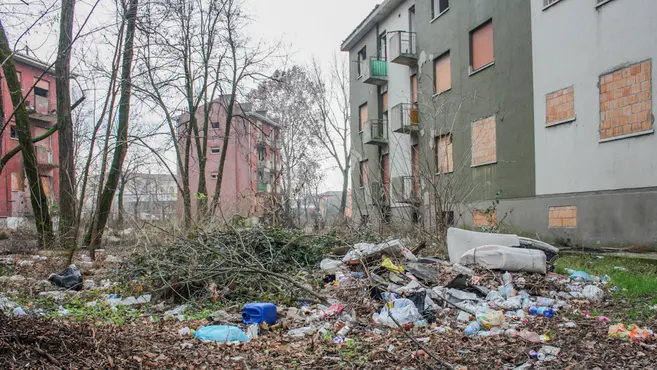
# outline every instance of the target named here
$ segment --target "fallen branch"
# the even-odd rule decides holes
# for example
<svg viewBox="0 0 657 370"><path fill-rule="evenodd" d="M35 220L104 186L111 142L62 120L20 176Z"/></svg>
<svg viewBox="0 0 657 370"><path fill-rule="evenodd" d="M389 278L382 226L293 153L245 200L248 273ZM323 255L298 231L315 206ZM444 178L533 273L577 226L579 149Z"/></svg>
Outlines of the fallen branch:
<svg viewBox="0 0 657 370"><path fill-rule="evenodd" d="M431 351L418 341L404 329L394 317L391 313L389 316L402 332L402 333L410 339L421 349L428 355L436 361L448 369L453 370L454 366L449 363L441 358Z"/></svg>
<svg viewBox="0 0 657 370"><path fill-rule="evenodd" d="M48 359L48 361L55 365L60 366L61 366L60 362L55 358L49 354L39 348L37 344L37 347L32 348L36 351L34 352L36 352L47 359Z"/></svg>

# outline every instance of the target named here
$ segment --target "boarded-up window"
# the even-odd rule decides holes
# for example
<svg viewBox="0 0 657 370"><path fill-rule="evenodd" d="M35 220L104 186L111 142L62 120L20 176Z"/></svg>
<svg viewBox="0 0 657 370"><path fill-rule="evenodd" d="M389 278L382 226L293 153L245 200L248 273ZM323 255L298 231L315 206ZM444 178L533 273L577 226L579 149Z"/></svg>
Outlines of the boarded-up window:
<svg viewBox="0 0 657 370"><path fill-rule="evenodd" d="M416 76L415 74L411 76L411 103L416 104L417 104L418 100L418 85L417 74Z"/></svg>
<svg viewBox="0 0 657 370"><path fill-rule="evenodd" d="M35 106L37 113L47 114L49 111L49 82L42 80L37 80L34 88Z"/></svg>
<svg viewBox="0 0 657 370"><path fill-rule="evenodd" d="M454 171L453 155L453 151L452 136L448 134L447 135L437 136L435 139L435 146L434 148L436 156L436 164L437 172L442 174L449 173Z"/></svg>
<svg viewBox="0 0 657 370"><path fill-rule="evenodd" d="M363 132L364 127L364 123L367 121L368 117L367 103L364 104L359 107L359 131Z"/></svg>
<svg viewBox="0 0 657 370"><path fill-rule="evenodd" d="M492 116L472 123L472 165L475 166L496 163L496 116Z"/></svg>
<svg viewBox="0 0 657 370"><path fill-rule="evenodd" d="M41 176L40 178L41 182L44 192L46 195L46 197L50 198L51 196L51 182L50 177L46 176Z"/></svg>
<svg viewBox="0 0 657 370"><path fill-rule="evenodd" d="M382 107L382 112L386 112L388 109L388 96L387 92L385 93L383 93L381 97Z"/></svg>
<svg viewBox="0 0 657 370"><path fill-rule="evenodd" d="M486 227L495 226L497 223L497 219L496 210L479 210L475 209L473 213L473 227Z"/></svg>
<svg viewBox="0 0 657 370"><path fill-rule="evenodd" d="M368 160L365 160L360 162L360 169L359 167L360 173L360 186L362 187L367 185L368 183Z"/></svg>
<svg viewBox="0 0 657 370"><path fill-rule="evenodd" d="M437 93L443 92L451 88L451 61L450 54L451 53L447 52L434 60L434 77L435 81L434 92Z"/></svg>
<svg viewBox="0 0 657 370"><path fill-rule="evenodd" d="M23 173L19 172L15 172L11 173L11 190L14 191L24 191L24 180Z"/></svg>
<svg viewBox="0 0 657 370"><path fill-rule="evenodd" d="M471 48L471 70L475 71L493 62L494 58L493 26L491 19L473 31L470 33Z"/></svg>

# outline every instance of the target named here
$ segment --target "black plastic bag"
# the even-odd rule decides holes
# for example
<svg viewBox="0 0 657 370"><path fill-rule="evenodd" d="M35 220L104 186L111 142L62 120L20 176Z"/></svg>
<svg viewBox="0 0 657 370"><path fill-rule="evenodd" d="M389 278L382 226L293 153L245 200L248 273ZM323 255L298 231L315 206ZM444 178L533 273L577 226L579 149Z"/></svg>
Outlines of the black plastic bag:
<svg viewBox="0 0 657 370"><path fill-rule="evenodd" d="M72 290L79 291L82 289L82 285L83 279L80 271L73 263L59 274L51 274L48 280L54 285L68 290Z"/></svg>

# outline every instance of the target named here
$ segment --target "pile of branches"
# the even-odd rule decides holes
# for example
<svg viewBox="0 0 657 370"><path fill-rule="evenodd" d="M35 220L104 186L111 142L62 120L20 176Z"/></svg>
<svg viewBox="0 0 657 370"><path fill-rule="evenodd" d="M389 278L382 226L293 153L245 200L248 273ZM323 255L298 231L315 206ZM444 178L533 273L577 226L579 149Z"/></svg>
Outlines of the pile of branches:
<svg viewBox="0 0 657 370"><path fill-rule="evenodd" d="M257 228L220 230L207 233L197 232L170 244L146 247L141 250L137 259L137 268L142 278L151 281L155 293L163 297L172 296L176 300L215 298L216 299L240 301L252 299L305 300L323 302L327 301L309 283L310 272L319 262L324 254L332 247L341 244L335 237L306 234L299 231L271 228Z"/></svg>

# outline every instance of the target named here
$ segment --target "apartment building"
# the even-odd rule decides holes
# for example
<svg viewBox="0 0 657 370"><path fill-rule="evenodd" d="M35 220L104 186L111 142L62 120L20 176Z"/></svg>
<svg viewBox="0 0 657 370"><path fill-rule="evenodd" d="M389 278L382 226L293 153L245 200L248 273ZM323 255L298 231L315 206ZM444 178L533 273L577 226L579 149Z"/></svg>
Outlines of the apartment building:
<svg viewBox="0 0 657 370"><path fill-rule="evenodd" d="M342 44L342 51L349 51L351 63L352 145L356 160L352 177L354 188L354 216L370 220L413 222L428 228L438 219L461 224L480 226L496 222L497 214L489 209L494 200L529 198L535 196L531 28L530 4L522 0L495 1L387 0L374 9Z"/></svg>
<svg viewBox="0 0 657 370"><path fill-rule="evenodd" d="M656 99L653 92L656 73L654 64L657 57L657 36L652 15L657 14L657 2L650 0L531 0L533 54L534 116L537 200L531 205L531 216L521 226L577 243L597 245L627 245L648 243L653 244L657 241L657 137L654 133L654 110ZM523 206L520 213L530 215L530 210Z"/></svg>
<svg viewBox="0 0 657 370"><path fill-rule="evenodd" d="M30 119L32 135L34 137L44 134L56 123L56 106L55 77L50 73L42 73L48 70L48 66L33 57L17 53L13 57L21 86L25 99L25 103ZM4 167L0 173L0 224L4 227L15 227L23 220L32 214L29 190L26 178L22 155L19 151ZM59 192L58 149L58 135L57 131L49 137L35 144L38 165L42 184L47 195L52 203L56 203ZM0 100L2 104L3 120L1 153L3 156L19 145L13 113L14 109L4 76L4 72L0 68Z"/></svg>
<svg viewBox="0 0 657 370"><path fill-rule="evenodd" d="M280 189L281 159L280 150L282 146L280 125L268 117L264 111L254 111L249 103L238 104L232 122L224 169L219 207L223 216L228 219L235 215L250 219L254 222L259 222L267 215L273 212L275 204L274 200L280 198ZM206 171L202 174L198 173L198 157L194 139L192 143L190 166L190 185L193 193L197 189L200 176L204 176L207 184L209 203L215 191L218 178L219 163L225 137L224 130L227 97L223 96L211 103L209 108L210 124L207 153ZM179 143L183 144L189 128L189 113L185 113L178 118ZM204 119L203 108L197 114L197 120L202 123ZM196 213L196 202L192 199L192 211ZM182 202L182 195L177 198Z"/></svg>

